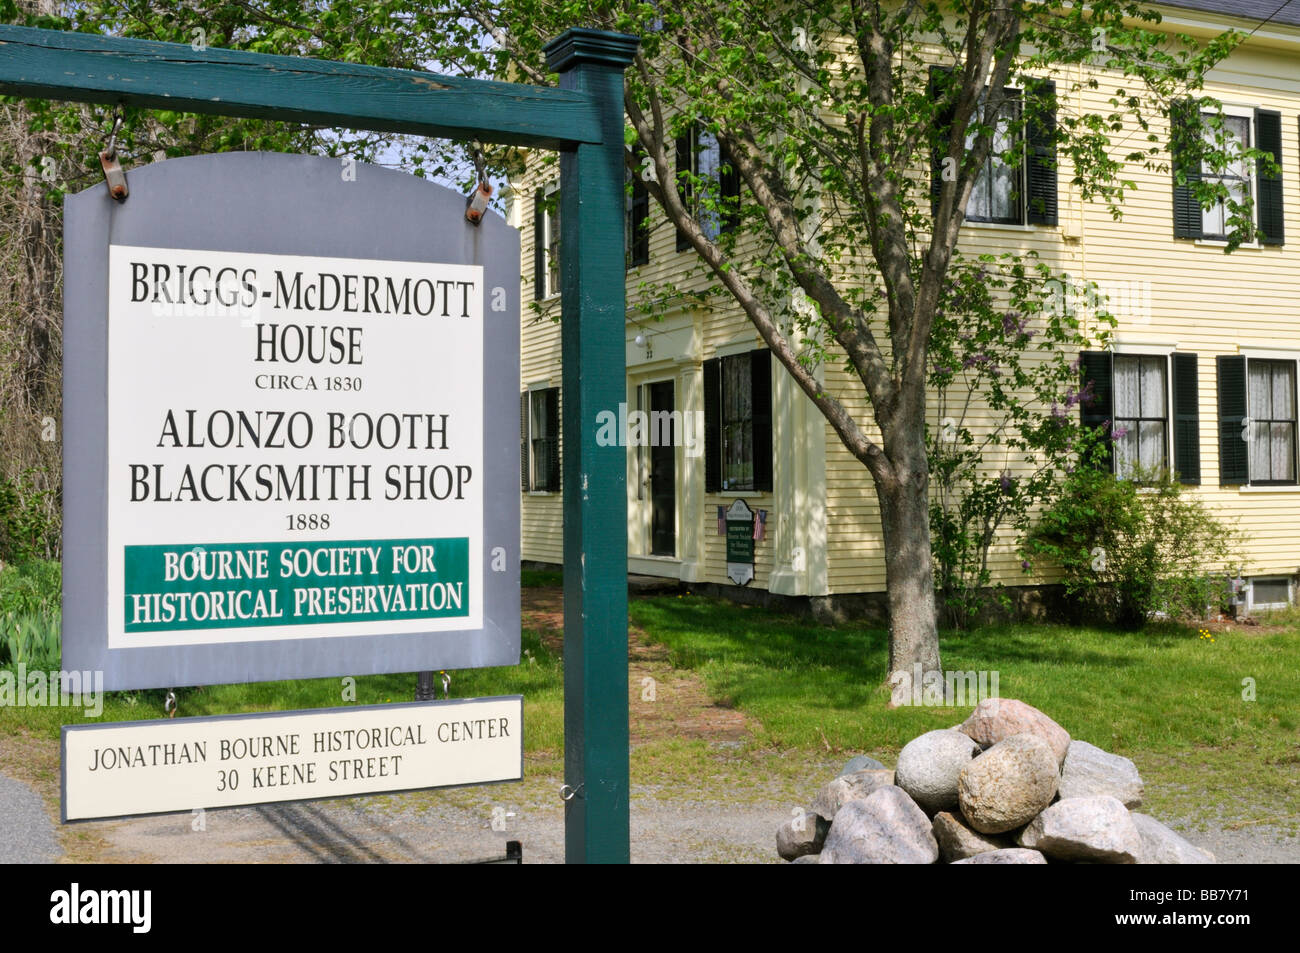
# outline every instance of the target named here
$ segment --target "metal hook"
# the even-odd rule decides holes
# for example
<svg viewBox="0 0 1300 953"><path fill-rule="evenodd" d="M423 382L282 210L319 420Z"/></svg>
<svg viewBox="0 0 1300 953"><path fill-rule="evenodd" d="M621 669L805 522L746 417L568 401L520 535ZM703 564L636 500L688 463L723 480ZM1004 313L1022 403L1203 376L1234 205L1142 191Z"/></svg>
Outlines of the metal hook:
<svg viewBox="0 0 1300 953"><path fill-rule="evenodd" d="M104 151L110 159L116 157L115 140L122 123L122 117L120 107L114 112L114 120L106 148Z"/></svg>
<svg viewBox="0 0 1300 953"><path fill-rule="evenodd" d="M106 183L112 198L119 202L123 201L128 197L129 191L125 174L116 155L116 136L122 122L120 107L115 114L114 121L108 142L105 149L98 154L104 174Z"/></svg>
<svg viewBox="0 0 1300 953"><path fill-rule="evenodd" d="M178 706L177 697L174 690L169 690L166 695L164 703L164 712L168 718L174 718Z"/></svg>
<svg viewBox="0 0 1300 953"><path fill-rule="evenodd" d="M484 157L481 149L476 144L473 154L473 159L476 171L477 181L472 193L467 200L466 219L473 225L479 225L491 199L492 188L486 179Z"/></svg>
<svg viewBox="0 0 1300 953"><path fill-rule="evenodd" d="M444 699L449 698L449 688L451 680L450 675L445 671L440 672L440 673L444 694Z"/></svg>
<svg viewBox="0 0 1300 953"><path fill-rule="evenodd" d="M582 789L584 785L580 784L576 789L565 783L560 789L559 794L563 801L567 802L572 800L576 797L580 797Z"/></svg>

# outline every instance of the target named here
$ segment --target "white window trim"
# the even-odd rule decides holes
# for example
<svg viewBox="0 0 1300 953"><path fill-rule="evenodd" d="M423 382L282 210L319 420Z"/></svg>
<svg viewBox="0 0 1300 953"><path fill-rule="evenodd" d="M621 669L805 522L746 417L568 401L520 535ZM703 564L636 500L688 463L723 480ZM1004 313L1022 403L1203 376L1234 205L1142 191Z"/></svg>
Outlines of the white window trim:
<svg viewBox="0 0 1300 953"><path fill-rule="evenodd" d="M1295 585L1293 577L1284 575L1264 575L1249 577L1248 581L1246 605L1247 611L1284 609L1294 604L1295 594ZM1287 586L1287 602L1259 603L1255 601L1255 591L1254 587L1256 582L1285 582Z"/></svg>
<svg viewBox="0 0 1300 953"><path fill-rule="evenodd" d="M1221 103L1223 115L1249 119L1252 142L1252 148L1257 148L1258 131L1256 127L1256 112L1259 107L1238 103ZM1250 163L1249 167L1253 222L1253 226L1257 231L1259 223L1258 201L1259 197L1258 169L1255 163ZM1195 240L1195 244L1213 247L1221 249L1228 242L1226 238L1203 237ZM1256 240L1239 244L1238 249L1262 250L1263 246ZM1204 209L1202 209L1202 230L1204 226Z"/></svg>
<svg viewBox="0 0 1300 953"><path fill-rule="evenodd" d="M531 383L527 385L528 402L527 425L527 443L529 454L529 485L528 496L543 497L553 497L559 494L560 490L544 490L532 489L533 477L534 455L532 451L533 431L533 400L536 393L560 387L549 380ZM561 421L557 419L556 424L558 429L561 425Z"/></svg>
<svg viewBox="0 0 1300 953"><path fill-rule="evenodd" d="M1165 469L1170 471L1174 470L1173 423L1173 387L1172 356L1177 350L1177 345L1126 344L1116 341L1112 350L1112 389L1114 376L1113 358L1117 356L1165 356L1166 411L1165 418ZM1118 416L1117 408L1112 407L1112 428Z"/></svg>
<svg viewBox="0 0 1300 953"><path fill-rule="evenodd" d="M1251 360L1292 361L1295 367L1295 379L1297 390L1297 405L1294 409L1297 419L1296 459L1293 463L1297 479L1295 483L1285 484L1253 484L1249 482L1249 448L1247 452L1247 483L1238 487L1238 492L1251 493L1290 493L1300 492L1300 349L1264 349L1239 346L1237 353L1246 359L1247 396L1249 395L1249 366ZM1247 417L1249 417L1249 396L1247 397Z"/></svg>
<svg viewBox="0 0 1300 953"><path fill-rule="evenodd" d="M551 223L551 214L547 212L542 215L544 233L541 237L545 267L543 271L544 286L542 300L547 301L557 299L560 295L560 288L551 288L550 281L551 268L550 255L551 237L550 233ZM554 180L543 189L544 198L547 202L559 191L560 185L558 180Z"/></svg>

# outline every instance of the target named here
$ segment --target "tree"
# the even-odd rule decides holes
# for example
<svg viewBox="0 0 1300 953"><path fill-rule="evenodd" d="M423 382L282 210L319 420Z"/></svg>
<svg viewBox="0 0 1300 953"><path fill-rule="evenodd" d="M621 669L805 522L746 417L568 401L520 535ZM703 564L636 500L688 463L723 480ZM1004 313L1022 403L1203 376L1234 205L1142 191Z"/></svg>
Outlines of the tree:
<svg viewBox="0 0 1300 953"><path fill-rule="evenodd" d="M554 5L544 0L470 4L464 22L489 30L497 49L481 56L535 82L549 81L538 54L543 41L575 22L639 34L644 44L626 81L625 104L633 141L648 160L647 189L720 287L742 308L778 360L872 477L882 516L890 625L889 674L940 669L931 553L927 443L928 388L935 352L951 354L964 322L942 318L960 311L959 296L983 267L1011 277L1027 263L1011 255L964 259L957 248L976 180L994 153L995 132L1014 142L1032 135L1038 161L1068 164L1078 193L1121 214L1126 164L1164 165L1169 147L1152 131L1154 120L1200 89L1206 70L1230 51L1236 39L1225 35L1203 44L1158 30L1158 15L1138 3L1103 0L1086 5L1015 0L896 1L828 0L664 3L594 2ZM715 134L749 193L738 207L718 193L715 182L674 171L673 141L696 125ZM816 368L826 361L840 361L869 404L869 414L857 415L820 382ZM1099 88L1102 80L1112 84L1106 112L1078 115L1056 108L1055 89ZM1223 143L1197 134L1178 144L1184 158L1224 163ZM720 231L702 226L699 208L738 219L740 227ZM1230 203L1240 229L1249 219L1248 200ZM1192 185L1206 205L1214 186L1203 182ZM1051 274L1035 266L1036 279L1045 286ZM1054 319L1033 313L1035 327ZM1009 168L1023 160L1001 153Z"/></svg>

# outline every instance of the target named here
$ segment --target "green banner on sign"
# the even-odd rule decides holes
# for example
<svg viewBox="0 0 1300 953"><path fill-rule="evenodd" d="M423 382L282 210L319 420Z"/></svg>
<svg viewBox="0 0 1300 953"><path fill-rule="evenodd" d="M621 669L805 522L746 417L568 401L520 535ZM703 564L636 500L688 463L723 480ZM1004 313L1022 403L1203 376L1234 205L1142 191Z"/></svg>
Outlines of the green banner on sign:
<svg viewBox="0 0 1300 953"><path fill-rule="evenodd" d="M133 632L420 619L469 615L468 538L454 538L275 543L147 545L125 547L124 631Z"/></svg>

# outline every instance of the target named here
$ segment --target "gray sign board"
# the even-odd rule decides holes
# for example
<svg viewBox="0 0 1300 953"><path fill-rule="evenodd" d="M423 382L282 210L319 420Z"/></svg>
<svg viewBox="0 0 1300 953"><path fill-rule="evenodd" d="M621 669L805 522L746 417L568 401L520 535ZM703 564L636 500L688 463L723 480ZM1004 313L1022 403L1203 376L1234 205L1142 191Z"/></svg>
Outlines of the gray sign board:
<svg viewBox="0 0 1300 953"><path fill-rule="evenodd" d="M100 184L65 202L64 387L64 669L103 671L106 690L509 665L519 661L519 497L518 490L519 234L492 212L476 227L465 220L465 197L414 177L346 160L277 154L234 153L172 160L129 171L130 197L119 205Z"/></svg>

